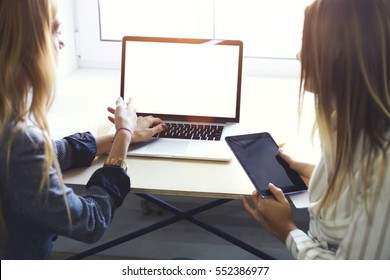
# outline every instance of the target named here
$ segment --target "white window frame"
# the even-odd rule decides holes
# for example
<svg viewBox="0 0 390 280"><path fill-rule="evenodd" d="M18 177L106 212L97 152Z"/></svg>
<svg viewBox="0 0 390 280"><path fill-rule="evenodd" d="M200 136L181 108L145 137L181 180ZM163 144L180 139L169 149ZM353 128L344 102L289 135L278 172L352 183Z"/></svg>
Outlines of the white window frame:
<svg viewBox="0 0 390 280"><path fill-rule="evenodd" d="M101 32L99 14L99 0L74 0L75 12L75 34L76 50L78 58L78 63L80 67L91 67L115 69L120 69L121 44L119 41L107 40L101 40ZM259 55L245 54L245 42L244 45L244 74L249 75L274 76L287 76L298 77L300 74L300 64L295 58L295 54L288 57L270 57ZM219 18L215 19L211 28L213 37L219 37L215 33L223 34L225 39L240 39L237 32L232 32L232 37L228 38L227 33L220 32L220 22L219 10L213 10L213 16ZM230 7L234 7L234 1L249 2L256 0L213 0L214 9L230 2ZM299 51L299 47L296 43L296 51ZM275 2L284 0L273 0ZM256 33L254 28L253 33Z"/></svg>

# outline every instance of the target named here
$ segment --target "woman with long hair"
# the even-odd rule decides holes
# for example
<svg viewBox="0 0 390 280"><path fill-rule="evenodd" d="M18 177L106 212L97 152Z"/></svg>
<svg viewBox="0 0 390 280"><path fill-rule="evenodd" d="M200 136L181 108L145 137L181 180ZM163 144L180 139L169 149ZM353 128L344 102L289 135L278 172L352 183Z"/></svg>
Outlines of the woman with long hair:
<svg viewBox="0 0 390 280"><path fill-rule="evenodd" d="M54 0L1 0L0 5L0 235L1 240L0 251L1 259L45 259L50 257L53 244L58 234L81 241L90 243L98 240L108 228L112 220L115 209L119 207L130 190L130 180L126 172L126 152L130 142L142 141L163 130L165 125L161 120L153 117L137 118L132 99L126 105L120 97L116 101L116 108L109 108L109 118L116 126L116 134L96 138L89 133L77 133L58 141L51 141L46 115L52 102L58 51L65 45L58 37L59 23L57 17L57 7ZM90 165L96 155L108 154L105 164L91 176L83 196L77 195L63 183L61 172L69 168Z"/></svg>
<svg viewBox="0 0 390 280"><path fill-rule="evenodd" d="M285 243L293 257L300 259L390 259L390 167L389 163L390 147L390 0L316 0L306 8L301 51L298 56L301 62L301 105L305 91L313 92L315 97L316 123L322 146L322 158L316 166L299 162L280 151L280 155L308 182L310 224L308 233L299 230L293 221L289 204L282 191L271 183L269 187L275 198L261 199L255 192L251 198L253 206L242 196L243 204L247 211L271 233Z"/></svg>

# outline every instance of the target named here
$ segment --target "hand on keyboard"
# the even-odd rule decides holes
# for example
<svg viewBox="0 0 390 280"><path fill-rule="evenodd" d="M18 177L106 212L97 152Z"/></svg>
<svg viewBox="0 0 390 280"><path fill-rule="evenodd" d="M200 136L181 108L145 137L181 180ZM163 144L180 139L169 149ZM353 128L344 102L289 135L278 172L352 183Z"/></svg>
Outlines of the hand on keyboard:
<svg viewBox="0 0 390 280"><path fill-rule="evenodd" d="M166 138L187 139L219 141L221 138L223 127L224 126L218 125L190 124L177 123L167 123L168 129L165 130L157 135L156 137Z"/></svg>

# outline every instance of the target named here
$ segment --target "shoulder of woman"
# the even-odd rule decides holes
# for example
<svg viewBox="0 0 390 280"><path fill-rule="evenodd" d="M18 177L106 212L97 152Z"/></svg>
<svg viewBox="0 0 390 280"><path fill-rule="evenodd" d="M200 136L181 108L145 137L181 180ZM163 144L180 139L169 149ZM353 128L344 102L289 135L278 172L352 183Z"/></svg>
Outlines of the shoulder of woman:
<svg viewBox="0 0 390 280"><path fill-rule="evenodd" d="M24 126L19 128L15 128L14 134L10 133L9 135L12 145L12 151L22 152L31 149L38 150L42 150L44 147L44 136L42 130L34 126Z"/></svg>

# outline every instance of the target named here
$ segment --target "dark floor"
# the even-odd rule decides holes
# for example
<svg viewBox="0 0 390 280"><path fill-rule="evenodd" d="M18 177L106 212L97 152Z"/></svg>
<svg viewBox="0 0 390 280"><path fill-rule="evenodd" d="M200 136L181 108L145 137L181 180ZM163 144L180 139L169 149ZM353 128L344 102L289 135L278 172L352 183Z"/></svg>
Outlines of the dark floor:
<svg viewBox="0 0 390 280"><path fill-rule="evenodd" d="M191 223L184 219L176 223L166 226L160 229L101 252L88 258L93 259L176 259L223 260L232 259L243 260L258 259L258 257ZM234 200L196 215L195 217L221 230L277 259L291 259L290 255L283 244L264 230L261 226L246 213L239 200ZM129 194L121 208L116 211L114 220L109 230L99 242L94 244L86 244L62 237L57 240L53 252L52 259L63 259L106 242L174 216L174 215L148 202L145 207L145 200L133 194ZM181 209L191 209L213 200L211 199L159 196L170 203ZM306 209L293 209L293 214L298 226L302 229L307 230L308 217Z"/></svg>

